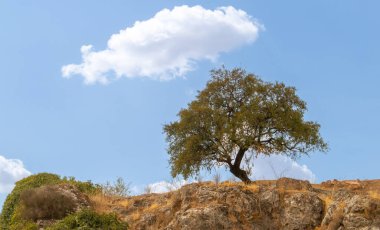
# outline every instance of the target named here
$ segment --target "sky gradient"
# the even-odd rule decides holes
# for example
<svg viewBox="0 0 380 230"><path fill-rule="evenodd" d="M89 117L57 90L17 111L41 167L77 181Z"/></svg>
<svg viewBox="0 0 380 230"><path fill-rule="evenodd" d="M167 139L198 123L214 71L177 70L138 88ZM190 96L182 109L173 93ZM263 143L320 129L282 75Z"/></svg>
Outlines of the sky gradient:
<svg viewBox="0 0 380 230"><path fill-rule="evenodd" d="M318 182L330 179L367 179L380 178L378 145L380 124L377 120L380 116L380 42L380 3L376 1L320 1L312 3L299 0L290 2L250 1L222 1L214 2L194 1L141 1L137 3L129 1L40 1L0 1L0 158L0 198L1 203L9 189L4 187L29 173L48 172L101 183L121 177L139 188L145 185L171 179L165 139L162 129L163 125L176 119L176 113L194 98L197 90L201 90L209 79L209 70L224 65L228 68L241 67L267 81L280 81L297 88L298 95L308 103L308 110L305 117L321 124L321 134L330 147L329 153L313 153L298 160L296 165L280 157L273 160L278 167L294 167L297 172L306 172ZM150 38L161 31L156 24L148 28L145 39L126 42L134 33L141 34L134 22L150 20L165 8L170 12L177 6L191 6L200 5L202 9L193 16L182 13L176 16L170 15L165 19L183 29L171 31L170 43L161 43L149 50L140 49L139 43L155 44ZM81 46L92 45L94 53L117 47L128 52L99 58L90 71L79 67L65 75L61 68L71 64L78 65L82 63ZM247 14L237 23L219 23L220 14L210 19L210 28L193 18L205 11L214 11L221 6L230 6ZM119 39L122 45L110 46L109 39L127 28L136 30ZM85 81L100 72L109 81ZM258 179L271 177L259 163ZM249 24L240 34L235 26L244 22ZM158 54L161 46L170 52L163 56ZM250 30L249 23L257 26L258 31ZM119 75L110 72L119 70ZM150 28L158 29L155 34ZM133 49L134 55L127 55Z"/></svg>

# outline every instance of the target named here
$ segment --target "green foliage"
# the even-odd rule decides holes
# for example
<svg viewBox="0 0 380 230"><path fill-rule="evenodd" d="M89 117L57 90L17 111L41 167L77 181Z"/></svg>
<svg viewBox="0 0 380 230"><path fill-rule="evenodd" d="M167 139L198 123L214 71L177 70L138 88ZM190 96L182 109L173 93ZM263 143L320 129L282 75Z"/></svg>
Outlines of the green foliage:
<svg viewBox="0 0 380 230"><path fill-rule="evenodd" d="M84 182L76 180L75 177L63 177L62 179L62 183L67 183L72 185L76 187L80 191L87 194L91 195L101 192L102 188L100 185L92 183L93 182L89 181Z"/></svg>
<svg viewBox="0 0 380 230"><path fill-rule="evenodd" d="M286 86L279 82L271 83L263 81L253 74L247 74L243 69L237 68L230 70L223 68L211 71L212 78L207 84L205 89L199 92L195 100L188 104L187 108L178 112L179 120L163 126L169 145L168 150L170 157L171 171L173 176L182 175L186 178L197 174L202 168L210 170L217 165L226 165L235 176L246 182L250 181L248 177L252 157L261 154L267 155L274 154L284 154L294 158L315 150L327 151L327 145L319 135L320 124L310 121L304 121L303 115L306 110L306 103L297 96L295 88Z"/></svg>
<svg viewBox="0 0 380 230"><path fill-rule="evenodd" d="M17 182L16 183L15 187L12 192L8 195L6 200L4 203L0 219L1 229L9 229L11 226L11 219L14 223L18 222L14 219L17 219L16 210L19 203L21 193L25 190L31 189L39 187L43 185L57 184L61 182L60 176L54 174L44 173L39 173L41 174L36 174L23 179Z"/></svg>
<svg viewBox="0 0 380 230"><path fill-rule="evenodd" d="M128 229L127 223L119 221L115 214L99 214L91 210L83 210L76 213L74 213L66 217L62 220L47 229L48 230L70 230L74 229L87 230L93 230L97 229L100 230L104 229L113 230L123 230Z"/></svg>
<svg viewBox="0 0 380 230"><path fill-rule="evenodd" d="M64 177L62 180L58 175L46 173L40 173L38 174L32 175L17 182L14 189L7 197L5 202L4 202L2 211L0 217L0 229L4 230L11 229L34 229L35 224L33 222L26 220L23 216L22 209L20 203L20 197L23 192L28 190L31 191L42 186L48 185L65 184L70 184L78 188L82 193L92 194L101 191L101 187L90 182L84 182L76 181L74 177L68 178Z"/></svg>
<svg viewBox="0 0 380 230"><path fill-rule="evenodd" d="M37 230L39 229L36 223L35 223L31 221L20 220L10 226L9 229L11 230L21 230L19 229L26 230ZM4 229L8 229L9 228L2 228Z"/></svg>

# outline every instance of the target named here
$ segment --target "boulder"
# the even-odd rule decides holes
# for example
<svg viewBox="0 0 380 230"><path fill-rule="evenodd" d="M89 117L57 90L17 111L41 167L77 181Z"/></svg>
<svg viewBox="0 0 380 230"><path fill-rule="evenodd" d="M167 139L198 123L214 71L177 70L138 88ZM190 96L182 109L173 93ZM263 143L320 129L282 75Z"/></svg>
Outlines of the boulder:
<svg viewBox="0 0 380 230"><path fill-rule="evenodd" d="M303 190L312 191L313 189L309 181L305 180L298 180L290 178L283 177L283 178L278 179L276 183L276 187L277 189L290 190Z"/></svg>
<svg viewBox="0 0 380 230"><path fill-rule="evenodd" d="M347 230L357 230L376 229L380 229L380 200L371 199L370 197L366 196L355 195L348 201L344 210L343 226Z"/></svg>
<svg viewBox="0 0 380 230"><path fill-rule="evenodd" d="M322 201L316 194L310 193L297 193L295 194L287 195L284 200L285 202L282 217L282 229L296 230L300 230L315 229L315 227L319 226L323 217L323 211L324 205Z"/></svg>

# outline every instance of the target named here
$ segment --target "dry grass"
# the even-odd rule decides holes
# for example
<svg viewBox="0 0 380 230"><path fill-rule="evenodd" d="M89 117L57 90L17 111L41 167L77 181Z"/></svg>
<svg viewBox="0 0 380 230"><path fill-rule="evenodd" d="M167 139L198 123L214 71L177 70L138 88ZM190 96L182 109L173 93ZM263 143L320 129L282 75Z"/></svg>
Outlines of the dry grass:
<svg viewBox="0 0 380 230"><path fill-rule="evenodd" d="M220 183L221 186L226 187L234 187L244 184L240 182L225 181L224 181Z"/></svg>
<svg viewBox="0 0 380 230"><path fill-rule="evenodd" d="M123 207L127 208L131 205L131 201L128 199L124 199L126 200L122 200L118 202L119 205Z"/></svg>
<svg viewBox="0 0 380 230"><path fill-rule="evenodd" d="M141 217L141 216L140 212L135 212L131 214L130 217L132 221L136 221L140 219Z"/></svg>
<svg viewBox="0 0 380 230"><path fill-rule="evenodd" d="M112 200L113 200L112 198L101 193L97 193L99 194L96 194L89 196L90 201L94 210L98 213L109 213L113 210L111 210Z"/></svg>
<svg viewBox="0 0 380 230"><path fill-rule="evenodd" d="M324 213L326 213L328 208L329 208L329 206L333 203L333 199L329 196L325 195L321 196L318 197L323 201L325 205L324 206Z"/></svg>
<svg viewBox="0 0 380 230"><path fill-rule="evenodd" d="M252 184L254 183L246 185L243 187L246 188L248 190L257 193L255 192L259 192L259 186L256 184Z"/></svg>
<svg viewBox="0 0 380 230"><path fill-rule="evenodd" d="M368 191L368 194L371 198L378 199L380 200L380 191L376 191L370 190L372 191Z"/></svg>
<svg viewBox="0 0 380 230"><path fill-rule="evenodd" d="M144 210L146 212L154 212L160 207L157 203L153 203L153 204L149 206L149 207Z"/></svg>
<svg viewBox="0 0 380 230"><path fill-rule="evenodd" d="M248 190L254 192L258 192L259 190L259 185L255 183L247 184L245 184L242 182L225 181L220 183L220 186L229 187L240 187L246 190Z"/></svg>

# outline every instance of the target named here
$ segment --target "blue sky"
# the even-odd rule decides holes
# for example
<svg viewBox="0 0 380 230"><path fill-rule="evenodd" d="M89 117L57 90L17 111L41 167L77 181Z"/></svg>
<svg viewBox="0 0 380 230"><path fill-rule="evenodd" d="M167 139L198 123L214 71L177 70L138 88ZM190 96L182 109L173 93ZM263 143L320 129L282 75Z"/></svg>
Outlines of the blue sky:
<svg viewBox="0 0 380 230"><path fill-rule="evenodd" d="M140 186L170 179L170 171L162 125L176 119L177 112L193 99L196 91L202 89L209 78L209 70L224 65L229 68L238 66L256 74L266 81L281 81L298 89L298 95L308 103L306 118L321 123L321 135L329 144L330 150L327 154L313 153L298 160L300 166L305 165L318 182L330 179L368 179L380 177L378 166L380 156L377 144L379 139L380 95L378 88L380 81L380 17L378 13L379 1L317 1L313 3L302 1L283 2L257 1L147 1L54 1L0 1L0 154L3 158L3 172L8 164L7 172L0 175L27 175L28 173L49 172L102 183L120 176L135 185ZM62 76L61 68L65 65L82 63L80 48L84 45L92 44L94 52L107 49L107 41L121 30L134 27L134 22L148 20L165 8L172 10L176 6L201 5L204 10L214 10L221 6L230 6L245 12L259 29L256 40L247 42L244 37L227 51L220 52L211 60L202 56L191 63L192 69L175 78L164 70L154 70L150 76L141 77L145 65L139 67L141 71L124 70L130 75L116 80L112 76L107 84L96 81L86 85L83 74L74 74L68 79ZM200 36L201 27L196 31L190 31L184 42L173 40L179 44L179 50L196 43L191 40ZM155 53L137 50L141 62L154 59ZM215 45L219 39L211 34L205 37L215 39ZM0 201L6 196L0 189ZM2 181L11 180L7 178L0 178L0 187ZM171 80L158 80L170 76ZM12 174L11 169L19 170Z"/></svg>

